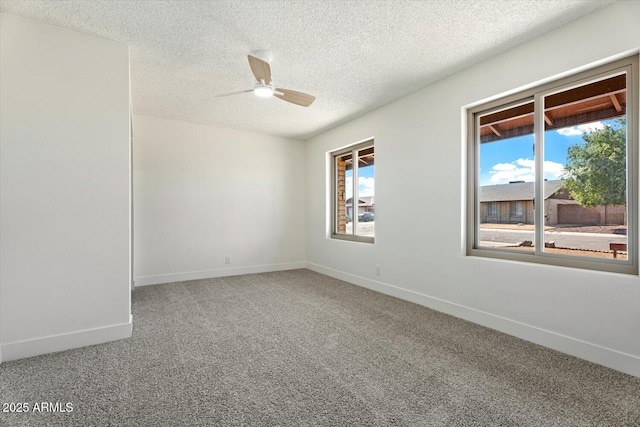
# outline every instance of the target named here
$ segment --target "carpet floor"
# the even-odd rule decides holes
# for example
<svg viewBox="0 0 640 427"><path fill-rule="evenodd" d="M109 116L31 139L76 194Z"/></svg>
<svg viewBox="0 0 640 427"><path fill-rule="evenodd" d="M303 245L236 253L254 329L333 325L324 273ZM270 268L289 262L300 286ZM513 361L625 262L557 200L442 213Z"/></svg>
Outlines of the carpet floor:
<svg viewBox="0 0 640 427"><path fill-rule="evenodd" d="M0 402L34 402L72 403L73 412L0 413L0 426L211 426L215 425L298 426L326 425L331 426L640 426L640 379L608 369L435 311L306 270L289 271L184 282L138 288L133 294L134 331L131 339L0 364Z"/></svg>

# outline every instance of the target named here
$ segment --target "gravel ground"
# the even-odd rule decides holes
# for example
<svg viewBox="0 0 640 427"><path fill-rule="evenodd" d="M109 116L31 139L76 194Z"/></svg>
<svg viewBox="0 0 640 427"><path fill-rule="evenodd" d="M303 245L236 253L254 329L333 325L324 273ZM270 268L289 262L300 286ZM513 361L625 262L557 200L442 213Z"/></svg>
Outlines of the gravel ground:
<svg viewBox="0 0 640 427"><path fill-rule="evenodd" d="M597 225L593 226L556 226L555 231L570 232L596 233L611 234L627 235L627 230L626 226L620 225Z"/></svg>
<svg viewBox="0 0 640 427"><path fill-rule="evenodd" d="M627 227L623 225L595 225L591 226L565 225L560 226L546 226L545 231L585 233L593 233L627 235ZM565 248L545 248L545 252L590 257L609 258L613 258L613 251L594 251ZM496 224L484 223L479 226L482 228L533 230L534 224ZM627 254L623 252L619 252L616 258L623 260L627 260ZM531 251L532 247L525 247L509 246L510 248Z"/></svg>
<svg viewBox="0 0 640 427"><path fill-rule="evenodd" d="M545 248L545 252L551 253L572 255L579 256L590 257L609 258L613 258L613 251L594 251L577 249L563 248ZM618 252L617 259L623 260L627 259L627 252ZM530 247L526 247L510 246L509 248L519 249L531 251L533 249Z"/></svg>
<svg viewBox="0 0 640 427"><path fill-rule="evenodd" d="M554 248L545 248L545 252L567 254L571 255L593 257L608 258L612 258L613 256L612 252L606 252L590 251L574 249ZM623 260L627 260L627 254L618 252L617 259Z"/></svg>
<svg viewBox="0 0 640 427"><path fill-rule="evenodd" d="M592 233L612 234L627 235L627 229L625 225L595 225L591 226L571 225L562 225L550 226L549 225L545 226L545 231L552 231ZM529 230L534 230L534 224L505 224L483 223L479 228L490 229L506 229Z"/></svg>

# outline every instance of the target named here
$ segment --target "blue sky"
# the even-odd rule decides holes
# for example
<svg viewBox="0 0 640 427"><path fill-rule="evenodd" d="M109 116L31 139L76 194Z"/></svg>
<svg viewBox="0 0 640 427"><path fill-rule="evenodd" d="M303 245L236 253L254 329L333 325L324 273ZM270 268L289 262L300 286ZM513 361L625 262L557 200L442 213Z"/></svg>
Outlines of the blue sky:
<svg viewBox="0 0 640 427"><path fill-rule="evenodd" d="M520 181L531 182L535 180L533 146L534 136L532 134L489 143L481 144L480 159L480 185L506 184L510 181ZM544 178L551 180L561 178L566 160L567 148L572 145L583 143L582 135L584 130L591 130L603 128L605 123L610 124L611 120L603 122L597 122L545 132L545 139Z"/></svg>
<svg viewBox="0 0 640 427"><path fill-rule="evenodd" d="M359 197L363 197L374 196L374 175L375 165L371 165L373 166L361 167L358 169L359 177ZM346 188L346 197L348 198L352 197L352 175L350 170L346 172L345 182Z"/></svg>
<svg viewBox="0 0 640 427"><path fill-rule="evenodd" d="M480 161L480 186L486 185L505 184L511 181L518 181L533 182L535 177L534 171L533 134L489 143L481 144ZM604 124L615 125L613 120L595 122L546 132L545 137L544 179L552 180L561 178L566 161L566 154L569 146L584 143L582 138L583 132L603 128ZM359 197L374 196L374 176L375 166L359 167ZM346 198L352 198L351 171L346 172Z"/></svg>

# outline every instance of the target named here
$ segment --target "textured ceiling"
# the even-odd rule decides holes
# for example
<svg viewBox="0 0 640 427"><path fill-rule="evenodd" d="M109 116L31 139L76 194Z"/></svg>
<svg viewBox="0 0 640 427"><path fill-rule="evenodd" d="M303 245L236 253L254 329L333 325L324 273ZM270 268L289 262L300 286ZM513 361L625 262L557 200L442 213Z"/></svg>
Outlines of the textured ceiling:
<svg viewBox="0 0 640 427"><path fill-rule="evenodd" d="M276 135L305 139L401 97L433 82L576 19L612 2L608 0L532 0L332 1L124 1L0 0L1 11L130 44L133 113L216 125ZM304 108L273 98L262 99L250 94L218 98L213 95L252 88L254 80L245 55L257 49L267 49L273 54L272 69L275 85L312 94L318 98L310 108Z"/></svg>

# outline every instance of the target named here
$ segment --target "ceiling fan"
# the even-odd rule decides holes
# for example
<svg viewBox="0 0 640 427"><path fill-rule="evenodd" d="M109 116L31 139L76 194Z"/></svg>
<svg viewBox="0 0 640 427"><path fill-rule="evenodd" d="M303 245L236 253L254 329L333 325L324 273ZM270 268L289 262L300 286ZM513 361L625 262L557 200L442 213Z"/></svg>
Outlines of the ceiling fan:
<svg viewBox="0 0 640 427"><path fill-rule="evenodd" d="M253 92L256 96L263 97L267 97L274 96L288 102L298 105L306 107L310 106L315 100L315 96L300 92L287 89L279 88L274 87L271 77L271 70L269 62L259 58L254 55L248 55L248 59L250 67L257 81L254 85L254 89L250 89L215 96L221 97L246 93ZM257 55L262 52L256 52Z"/></svg>

